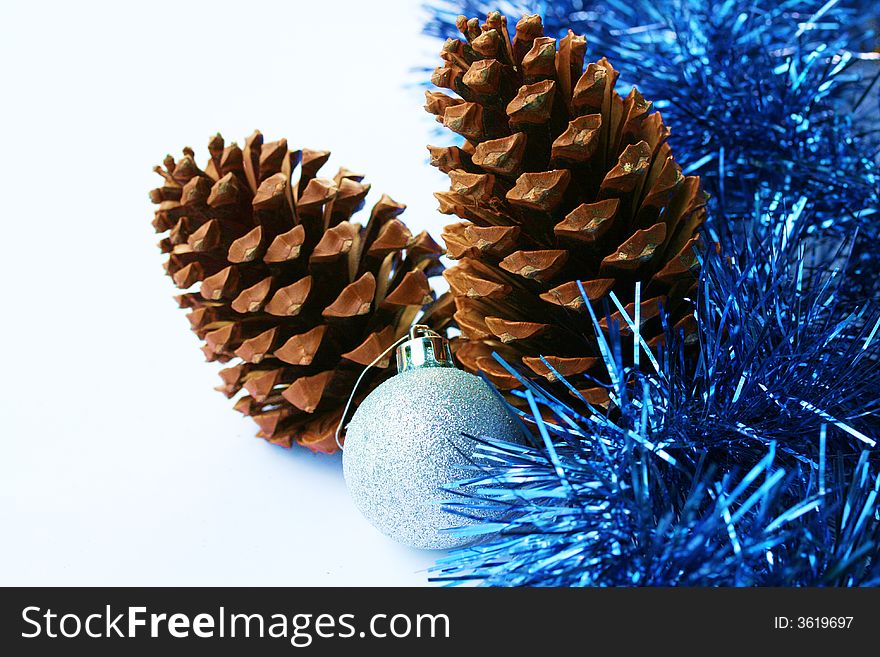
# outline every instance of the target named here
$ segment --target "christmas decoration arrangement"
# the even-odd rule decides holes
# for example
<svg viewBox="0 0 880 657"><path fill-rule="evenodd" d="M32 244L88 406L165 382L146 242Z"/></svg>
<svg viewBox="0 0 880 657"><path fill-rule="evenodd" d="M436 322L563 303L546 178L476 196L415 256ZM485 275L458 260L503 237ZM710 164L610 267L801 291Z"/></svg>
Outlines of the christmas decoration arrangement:
<svg viewBox="0 0 880 657"><path fill-rule="evenodd" d="M426 32L446 39L425 98L444 146L429 146L430 163L448 175L449 190L436 193L441 213L455 217L438 244L426 233L413 236L399 217L405 207L383 196L361 224L353 222L370 188L346 168L327 180L317 176L329 152L289 149L285 140L265 144L257 132L241 147L212 138L203 169L189 148L157 169L165 183L152 193L166 266L208 359L228 363L221 388L271 443L329 453L343 447L343 471L355 507L390 538L418 548L453 548L431 570L432 581L504 586L880 586L880 215L880 68L874 4L863 0L662 0L481 3L432 0ZM438 299L430 279L443 273L450 291Z"/></svg>
<svg viewBox="0 0 880 657"><path fill-rule="evenodd" d="M716 247L696 251L700 266L691 334L679 328L665 309L658 314L664 338L653 343L635 304L612 287L605 298L593 300L583 282L576 284L590 324L585 337L597 341L604 373L589 372L589 380L605 388L610 404L603 406L581 394L582 375L566 375L547 357L541 358L555 382L552 387L498 349L491 358L519 383L517 411L538 439L531 446L511 445L484 432L475 436L474 465L449 492L469 495L447 500L447 508L474 522L454 532L477 543L454 551L435 566L434 579L449 583L473 581L486 585L762 585L870 586L880 584L880 460L877 442L880 435L880 293L864 279L864 254L876 259L876 241L859 238L875 234L876 152L869 132L876 113L860 125L853 117L866 97L854 105L842 90L863 80L842 77L852 53L842 48L846 33L832 47L818 43L834 2L804 21L810 61L821 77L799 67L800 50L777 54L779 15L753 13L735 2L709 3L700 11L693 3L660 2L648 13L685 11L691 18L670 41L658 40L655 51L641 46L638 33L661 31L664 20L648 29L616 33L617 45L600 50L624 61L620 68L662 101L664 115L678 117L669 140L686 173L700 173L710 194L703 236ZM716 23L697 19L714 11L730 20L724 28L741 40L726 41L724 58L703 43L688 58L672 50L699 42ZM492 12L484 23L457 17L454 27L469 40L505 21ZM719 62L734 80L744 65L752 86L725 85ZM683 93L722 109L721 115L680 102ZM534 16L517 24L535 41L541 38ZM651 280L635 279L630 293L639 301ZM670 73L685 60L694 69L693 78ZM770 48L767 59L746 61L759 45ZM738 92L779 81L768 93ZM665 47L669 67L651 68ZM742 127L764 125L750 137ZM687 343L699 345L695 362ZM457 46L447 40L443 57Z"/></svg>
<svg viewBox="0 0 880 657"><path fill-rule="evenodd" d="M409 329L414 319L436 299L428 280L442 271L440 246L425 232L413 235L399 217L406 207L383 195L370 211L364 225L353 221L370 188L361 175L343 168L331 179L317 177L330 155L329 151L289 150L286 139L267 143L257 131L240 147L216 135L208 144L209 158L203 169L198 166L192 149L184 149L182 158L167 157L163 166L155 168L165 182L150 195L157 208L154 221L156 232L167 233L159 245L169 255L165 270L184 293L178 297L209 361L235 364L221 371L222 384L218 389L229 397L238 396L234 408L255 419L261 437L288 448L294 442L318 452L336 452L335 431L353 383L361 370ZM422 320L442 327L448 317L443 304L434 305ZM383 380L388 361L373 369L363 392Z"/></svg>

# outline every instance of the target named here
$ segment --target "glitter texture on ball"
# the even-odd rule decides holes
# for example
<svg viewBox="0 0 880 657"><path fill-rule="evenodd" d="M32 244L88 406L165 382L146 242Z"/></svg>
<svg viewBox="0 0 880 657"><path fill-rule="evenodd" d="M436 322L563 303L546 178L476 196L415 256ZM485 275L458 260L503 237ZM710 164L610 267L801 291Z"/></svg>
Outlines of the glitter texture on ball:
<svg viewBox="0 0 880 657"><path fill-rule="evenodd" d="M502 401L476 376L451 367L425 367L402 372L383 383L362 402L347 428L343 457L344 476L351 496L356 506L375 527L394 540L416 548L437 549L456 547L470 542L469 538L457 536L443 530L476 522L444 510L438 502L455 496L442 488L462 478L461 466L468 465L474 442L462 434L486 435L514 442L522 442L520 427Z"/></svg>

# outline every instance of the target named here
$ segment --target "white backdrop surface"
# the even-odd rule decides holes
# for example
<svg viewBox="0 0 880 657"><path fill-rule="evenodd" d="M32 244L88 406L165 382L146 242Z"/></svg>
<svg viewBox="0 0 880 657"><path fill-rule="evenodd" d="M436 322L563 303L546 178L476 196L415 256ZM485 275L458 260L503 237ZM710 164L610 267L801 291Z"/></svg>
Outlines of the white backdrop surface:
<svg viewBox="0 0 880 657"><path fill-rule="evenodd" d="M0 585L422 585L437 554L399 547L373 530L350 503L341 474L340 459L273 447L254 437L254 423L231 410L229 401L215 391L217 366L206 364L161 267L147 191L160 182L150 167L189 144L204 163L208 137L215 132L240 142L257 127L270 140L285 136L293 146L332 149L329 174L340 164L367 174L373 202L382 191L409 205L404 217L415 231L427 227L437 239L443 222L431 193L445 187L444 177L426 164L431 118L423 112L413 67L429 61L437 45L421 37L418 1L267 1L33 2L4 0L0 5L0 117L2 202L2 316L3 374L0 384Z"/></svg>

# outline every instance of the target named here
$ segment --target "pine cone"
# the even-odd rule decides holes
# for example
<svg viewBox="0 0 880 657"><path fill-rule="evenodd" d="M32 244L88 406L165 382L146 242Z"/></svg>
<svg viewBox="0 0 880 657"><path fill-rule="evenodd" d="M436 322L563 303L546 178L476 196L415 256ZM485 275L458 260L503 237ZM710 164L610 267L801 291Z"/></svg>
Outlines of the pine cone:
<svg viewBox="0 0 880 657"><path fill-rule="evenodd" d="M384 195L373 207L365 228L350 219L362 207L369 188L360 175L342 168L332 180L315 177L330 155L328 151L289 151L286 139L264 144L262 135L256 131L241 148L234 143L226 148L219 134L209 142L210 160L202 171L188 147L179 162L168 156L158 171L165 183L150 195L159 206L153 223L157 232L171 231L159 244L163 252L170 254L165 268L178 287L188 291L177 298L201 340L207 360L237 363L221 372L221 391L231 398L244 389L234 407L258 422L261 437L288 448L294 440L313 451L335 452L335 430L357 375L409 328L415 318L434 297L427 278L439 274L441 249L425 231L414 237L398 217L406 207ZM364 394L387 374L388 356L361 383ZM297 181L291 175L299 166Z"/></svg>
<svg viewBox="0 0 880 657"><path fill-rule="evenodd" d="M437 193L441 212L467 220L447 227L443 233L449 256L459 262L444 273L456 302L455 318L466 341L456 351L461 364L470 371L481 370L503 389L519 385L490 355L496 350L511 363L524 365L535 375L554 381L557 375L540 360L541 355L563 376L579 375L598 365L592 325L576 282L581 281L591 302L614 291L633 318L635 281L642 282L640 331L655 345L662 340L660 305L670 312L677 328L692 336L694 325L686 297L695 284L697 231L705 216L705 197L698 178L683 176L667 143L668 129L635 88L624 100L613 90L618 74L605 58L584 67L586 40L570 32L559 41L544 36L540 16L525 16L510 39L505 18L495 11L484 24L460 16L457 24L467 41L448 39L441 54L445 62L431 77L434 84L454 91L459 98L428 90L426 107L443 125L464 138L463 147L429 147L432 163L450 176L450 191ZM604 404L608 399L602 387L582 391L591 402ZM618 312L611 318L624 325Z"/></svg>

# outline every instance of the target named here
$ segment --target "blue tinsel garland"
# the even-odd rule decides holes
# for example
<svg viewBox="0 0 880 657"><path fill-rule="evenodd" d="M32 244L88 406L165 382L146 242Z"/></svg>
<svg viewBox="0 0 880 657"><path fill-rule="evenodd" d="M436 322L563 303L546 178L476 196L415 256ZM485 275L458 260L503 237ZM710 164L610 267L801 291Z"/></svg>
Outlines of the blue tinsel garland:
<svg viewBox="0 0 880 657"><path fill-rule="evenodd" d="M450 582L473 579L489 585L880 585L880 447L880 321L877 300L860 308L845 308L838 294L844 277L845 249L838 253L805 241L803 202L779 219L758 217L747 240L725 242L722 256L714 251L705 256L696 308L700 353L696 366L689 366L680 336L668 335L666 348L653 354L640 338L637 322L622 312L633 334L632 343L620 341L620 331L609 330L607 340L592 316L607 371L608 389L617 409L609 414L590 407L587 416L523 377L530 413L522 413L542 437L542 444L526 448L479 437L473 475L453 489L471 499L449 505L454 512L493 519L458 532L489 536L483 544L453 552L435 567L435 579ZM613 297L605 316L623 309ZM625 366L624 351L635 355L635 367Z"/></svg>

